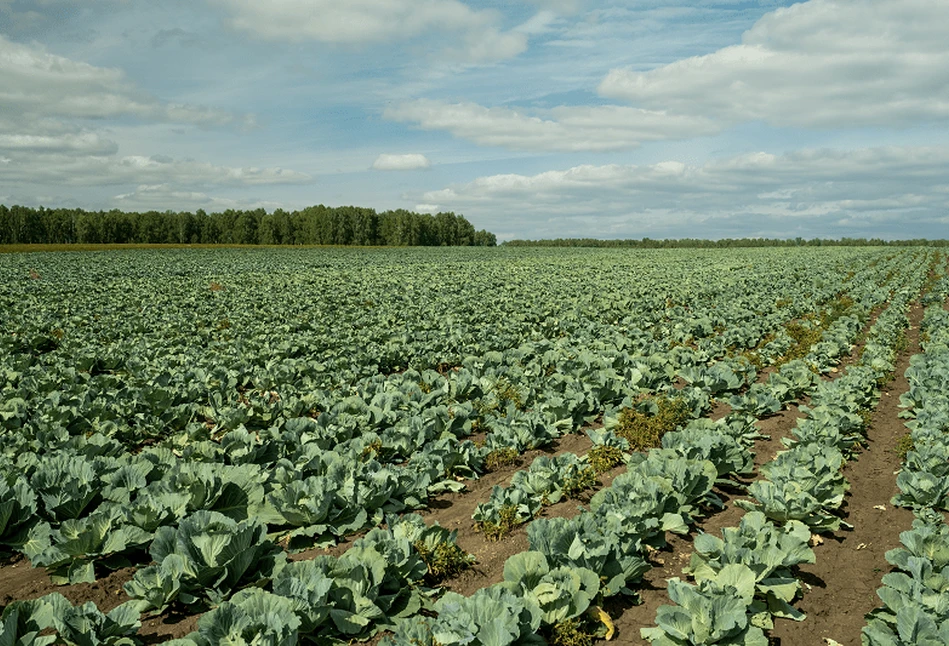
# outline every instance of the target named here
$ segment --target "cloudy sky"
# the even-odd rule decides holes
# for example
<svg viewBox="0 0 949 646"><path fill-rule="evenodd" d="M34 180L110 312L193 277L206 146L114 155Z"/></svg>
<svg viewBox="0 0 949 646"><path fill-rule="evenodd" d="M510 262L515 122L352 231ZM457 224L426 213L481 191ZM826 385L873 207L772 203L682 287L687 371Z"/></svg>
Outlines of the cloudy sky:
<svg viewBox="0 0 949 646"><path fill-rule="evenodd" d="M0 203L138 210L304 207L316 203L463 213L473 224L505 239L551 237L949 237L949 3L945 0L812 0L795 4L778 0L266 0L0 0Z"/></svg>

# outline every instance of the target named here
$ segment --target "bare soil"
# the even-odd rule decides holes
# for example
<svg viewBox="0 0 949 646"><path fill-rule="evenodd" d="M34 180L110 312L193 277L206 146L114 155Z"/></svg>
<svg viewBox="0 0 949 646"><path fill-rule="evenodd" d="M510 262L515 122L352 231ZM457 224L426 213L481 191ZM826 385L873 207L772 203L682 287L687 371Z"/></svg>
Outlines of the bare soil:
<svg viewBox="0 0 949 646"><path fill-rule="evenodd" d="M898 467L895 442L907 431L898 415L899 395L908 388L903 375L910 355L919 352L918 329L923 309L917 305L912 311L908 346L898 359L896 378L885 387L868 432L868 447L844 472L851 485L844 510L847 521L856 527L851 531L841 531L816 548L817 564L799 568L807 590L797 605L809 615L803 623L777 620L772 642L776 646L821 645L830 637L844 646L858 646L865 613L879 605L875 593L882 575L890 570L883 553L899 544L899 533L910 527L913 514L891 506L888 501L897 492L894 472ZM503 564L508 557L528 548L526 526L521 526L500 541L492 541L475 531L471 517L477 504L487 500L493 486L508 484L514 472L525 467L538 455L584 454L592 444L582 433L565 436L546 449L526 452L517 463L468 482L466 491L436 497L422 514L427 520L458 531L458 544L477 559L476 567L447 582L444 587L466 595L503 579ZM611 599L606 608L617 625L616 644L646 644L639 637L639 628L653 625L657 607L670 602L666 592L666 579L683 576L692 551L694 532L688 536L667 535L668 546L650 556L656 567L645 575L641 590L641 604L635 606L631 599ZM43 569L32 568L23 557L0 561L0 608L15 600L36 598L55 591L61 593L75 605L92 601L105 612L128 600L122 588L135 571L131 568L117 570L91 584L54 586ZM756 469L784 448L781 439L788 437L802 414L796 405L758 423L759 430L770 438L757 441L753 449ZM200 614L184 615L169 612L144 620L140 635L149 645L180 637L194 630ZM723 527L736 526L744 512L731 504L741 491L730 489L716 491L726 504L723 510L709 510L695 530L718 534ZM583 501L569 500L544 508L541 517L573 517ZM320 554L339 554L349 547L356 536L330 549L316 549L291 555L292 560L312 558ZM727 403L718 401L709 416L716 420L731 412ZM626 467L619 467L600 477L602 486L608 486ZM833 379L859 357L860 344L843 363L838 373L826 376ZM758 378L766 379L767 369Z"/></svg>
<svg viewBox="0 0 949 646"><path fill-rule="evenodd" d="M875 591L881 586L881 576L891 569L884 557L885 552L899 546L899 533L910 528L913 518L911 511L891 506L890 500L898 491L894 473L901 465L896 450L897 441L908 431L899 416L899 396L909 389L904 375L911 355L919 352L919 325L924 311L918 304L910 312L910 328L907 332L908 345L898 358L894 379L883 388L868 431L868 445L858 458L845 466L844 474L851 485L845 504L845 518L855 529L839 531L815 550L817 563L800 567L802 579L807 584L803 598L797 605L808 617L800 624L785 620L777 621L772 635L780 640L781 646L799 646L828 643L831 638L844 646L860 646L860 631L865 624L864 615L881 604Z"/></svg>
<svg viewBox="0 0 949 646"><path fill-rule="evenodd" d="M852 485L844 506L844 517L856 528L852 531L842 531L815 548L818 563L799 568L806 595L795 605L809 615L802 623L778 619L771 634L773 646L810 646L827 644L826 638L835 639L844 646L860 646L860 629L865 625L864 615L879 604L875 593L883 573L890 570L882 554L899 544L899 533L911 527L912 513L891 507L889 500L897 491L894 472L900 464L895 451L896 441L907 431L898 417L899 396L909 388L904 374L911 355L919 352L918 329L923 310L917 306L911 311L908 347L899 356L896 368L897 377L884 388L868 432L868 446L858 459L845 466L844 475ZM671 603L667 593L667 581L674 576L686 581L683 569L689 564L695 532L719 534L722 528L737 525L744 513L727 499L726 508L703 519L689 536L667 535L668 546L651 557L656 567L644 576L638 606L627 599L612 599L607 609L614 618L618 633L616 643L647 645L639 636L640 628L654 625L658 606ZM803 414L798 407L809 403L808 397L773 416L757 421L757 428L769 438L758 440L753 448L756 479L761 478L757 468L773 459L777 452L785 449L781 439L792 437L791 432ZM858 360L864 344L861 340L827 379L835 379ZM724 408L717 407L713 415L723 416ZM873 508L885 504L886 512ZM868 327L880 312L874 312Z"/></svg>

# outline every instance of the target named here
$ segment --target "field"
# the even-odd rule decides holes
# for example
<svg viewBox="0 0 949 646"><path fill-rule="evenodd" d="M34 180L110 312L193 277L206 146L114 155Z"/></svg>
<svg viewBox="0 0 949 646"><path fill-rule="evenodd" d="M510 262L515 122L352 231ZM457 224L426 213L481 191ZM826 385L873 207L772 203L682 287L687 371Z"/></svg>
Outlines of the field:
<svg viewBox="0 0 949 646"><path fill-rule="evenodd" d="M946 253L926 248L828 247L711 250L501 249L140 249L0 254L0 644L268 644L378 642L393 644L634 644L854 645L949 644L949 279Z"/></svg>

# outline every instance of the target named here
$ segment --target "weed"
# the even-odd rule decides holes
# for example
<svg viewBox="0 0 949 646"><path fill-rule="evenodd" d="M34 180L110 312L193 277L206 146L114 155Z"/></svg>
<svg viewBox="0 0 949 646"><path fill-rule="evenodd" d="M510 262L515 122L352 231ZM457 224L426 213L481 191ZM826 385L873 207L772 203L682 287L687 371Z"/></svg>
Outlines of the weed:
<svg viewBox="0 0 949 646"><path fill-rule="evenodd" d="M857 414L861 417L862 423L862 427L866 432L871 427L873 415L873 409L860 409Z"/></svg>
<svg viewBox="0 0 949 646"><path fill-rule="evenodd" d="M497 542L506 536L521 523L518 514L516 505L505 505L500 508L497 522L489 521L480 522L475 525L476 529L484 533L486 538Z"/></svg>
<svg viewBox="0 0 949 646"><path fill-rule="evenodd" d="M549 642L553 646L592 646L596 637L595 633L590 631L582 617L577 617L557 623L552 627Z"/></svg>
<svg viewBox="0 0 949 646"><path fill-rule="evenodd" d="M851 297L845 294L841 294L830 303L828 307L823 310L820 317L820 321L822 329L827 329L831 324L846 314L852 309L855 303Z"/></svg>
<svg viewBox="0 0 949 646"><path fill-rule="evenodd" d="M518 449L511 447L495 449L488 453L485 459L485 467L487 471L495 471L506 466L512 465L518 462L519 454Z"/></svg>
<svg viewBox="0 0 949 646"><path fill-rule="evenodd" d="M523 405L522 397L520 392L514 384L510 383L507 379L501 378L495 383L494 390L498 400L498 407L503 409L508 404L513 404L517 409L522 409Z"/></svg>
<svg viewBox="0 0 949 646"><path fill-rule="evenodd" d="M802 321L792 321L785 326L786 331L792 340L792 345L775 364L778 367L793 360L802 359L809 353L811 346L820 341L822 334L822 329L816 325L808 326ZM807 318L803 320L808 321L813 319Z"/></svg>
<svg viewBox="0 0 949 646"><path fill-rule="evenodd" d="M691 411L686 401L680 397L657 396L643 396L630 408L625 408L621 411L618 426L614 431L617 435L629 440L632 451L642 451L660 446L660 440L665 433L673 431L691 418ZM654 412L644 412L638 409L642 408L654 408Z"/></svg>
<svg viewBox="0 0 949 646"><path fill-rule="evenodd" d="M425 578L426 582L429 586L434 586L447 579L452 578L471 567L475 561L474 557L466 552L453 542L440 542L431 549L424 541L420 540L415 542L413 546L428 568L428 572Z"/></svg>
<svg viewBox="0 0 949 646"><path fill-rule="evenodd" d="M912 437L910 433L906 433L897 441L895 449L900 463L904 462L906 457L909 452L914 450L915 446Z"/></svg>
<svg viewBox="0 0 949 646"><path fill-rule="evenodd" d="M562 487L564 494L571 498L575 498L581 493L586 490L595 488L598 483L596 471L590 466L579 471L575 476L566 480Z"/></svg>
<svg viewBox="0 0 949 646"><path fill-rule="evenodd" d="M622 463L623 459L623 451L617 447L605 445L599 445L592 448L587 454L587 459L595 474L599 475Z"/></svg>
<svg viewBox="0 0 949 646"><path fill-rule="evenodd" d="M381 439L376 439L365 446L360 455L360 460L365 463L371 459L376 458L381 454L382 448L382 443Z"/></svg>

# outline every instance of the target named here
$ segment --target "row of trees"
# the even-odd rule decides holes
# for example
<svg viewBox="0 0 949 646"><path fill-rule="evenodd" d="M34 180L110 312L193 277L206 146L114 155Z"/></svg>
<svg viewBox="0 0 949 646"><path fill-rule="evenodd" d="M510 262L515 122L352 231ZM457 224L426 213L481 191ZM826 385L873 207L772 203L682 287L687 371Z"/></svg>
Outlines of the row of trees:
<svg viewBox="0 0 949 646"><path fill-rule="evenodd" d="M658 248L720 248L743 247L784 247L807 246L949 246L949 240L931 240L923 239L901 240L885 240L878 238L805 239L801 237L790 239L748 238L730 238L715 240L687 238L681 239L652 239L648 238L612 240L563 238L540 240L513 240L503 243L505 246L524 247L605 247Z"/></svg>
<svg viewBox="0 0 949 646"><path fill-rule="evenodd" d="M464 216L448 212L431 215L398 210L377 213L374 209L348 206L334 208L320 205L290 212L279 209L269 213L264 210L228 210L220 213L190 212L159 212L87 211L80 209L50 209L0 205L0 244L93 244L102 243L187 244L343 245L431 246L496 246L496 235L484 230L477 231Z"/></svg>

